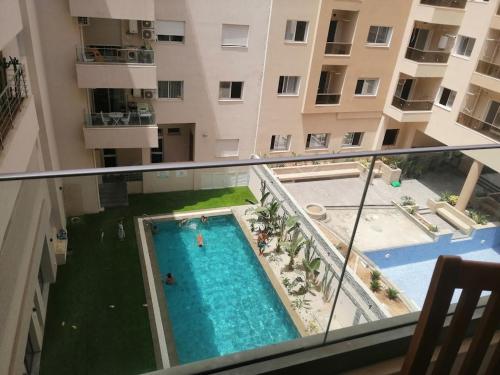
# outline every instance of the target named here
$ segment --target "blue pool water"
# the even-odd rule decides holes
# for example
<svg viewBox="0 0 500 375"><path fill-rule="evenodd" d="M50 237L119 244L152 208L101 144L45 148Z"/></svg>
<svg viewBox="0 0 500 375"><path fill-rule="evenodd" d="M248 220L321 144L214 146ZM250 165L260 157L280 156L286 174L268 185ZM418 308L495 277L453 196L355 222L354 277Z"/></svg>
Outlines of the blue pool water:
<svg viewBox="0 0 500 375"><path fill-rule="evenodd" d="M208 224L203 224L197 219L191 220L189 225L179 228L177 221L167 221L158 223L159 232L154 235L155 250L161 275L171 272L176 280L176 285L163 285L177 353L180 363L186 363L255 348L297 338L299 334L248 243L238 224L232 215L210 217ZM197 235L201 231L205 245L201 250L197 245Z"/></svg>
<svg viewBox="0 0 500 375"><path fill-rule="evenodd" d="M487 228L475 231L470 239L452 241L451 236L440 236L437 242L390 249L384 249L365 253L382 271L392 282L421 308L424 302L438 255L456 255L468 260L500 262L500 228ZM454 295L453 302L457 302L461 292L457 291Z"/></svg>

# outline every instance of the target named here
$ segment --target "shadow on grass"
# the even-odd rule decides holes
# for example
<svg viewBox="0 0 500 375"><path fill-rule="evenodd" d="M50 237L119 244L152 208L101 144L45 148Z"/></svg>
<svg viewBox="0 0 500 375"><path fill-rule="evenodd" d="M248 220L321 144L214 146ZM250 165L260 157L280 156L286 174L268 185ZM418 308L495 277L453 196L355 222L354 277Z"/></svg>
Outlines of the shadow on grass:
<svg viewBox="0 0 500 375"><path fill-rule="evenodd" d="M66 264L58 268L57 282L51 286L48 307L40 374L135 374L150 371L156 368L145 296L133 220L136 215L164 213L179 210L194 210L246 204L246 199L255 199L247 187L137 195L129 196L129 207L110 209L100 213L80 216L80 222L68 223L69 253ZM117 237L117 224L122 219L126 236L122 242Z"/></svg>

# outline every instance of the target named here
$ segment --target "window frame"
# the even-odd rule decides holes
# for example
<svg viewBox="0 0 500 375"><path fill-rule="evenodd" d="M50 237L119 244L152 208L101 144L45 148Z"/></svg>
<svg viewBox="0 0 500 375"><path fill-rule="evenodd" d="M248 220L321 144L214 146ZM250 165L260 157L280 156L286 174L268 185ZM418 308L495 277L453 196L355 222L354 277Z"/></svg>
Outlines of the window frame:
<svg viewBox="0 0 500 375"><path fill-rule="evenodd" d="M362 145L363 140L365 132L348 132L343 135L341 146L344 147L361 147ZM359 133L356 144L354 144L354 141ZM347 139L350 139L350 142L346 142Z"/></svg>
<svg viewBox="0 0 500 375"><path fill-rule="evenodd" d="M397 144L397 141L400 133L400 129L398 128L389 128L391 129L386 129L386 131L385 131L382 143L382 146L393 146ZM395 131L395 134L393 143L385 143L385 139L388 131Z"/></svg>
<svg viewBox="0 0 500 375"><path fill-rule="evenodd" d="M466 59L470 59L471 56L475 46L476 38L471 37L464 35L458 34L460 35L457 35L455 44L453 50L453 55L457 57ZM472 45L470 49L469 54L462 54L458 52L460 47L462 43L461 42L462 39L466 39L467 41L464 52L467 52L470 43L472 40Z"/></svg>
<svg viewBox="0 0 500 375"><path fill-rule="evenodd" d="M240 145L239 143L240 139L238 138L217 138L215 142L215 157L218 158L232 158L239 157ZM218 147L219 147L225 142L230 142L232 141L236 141L236 146L237 144L236 150L235 152L231 152L223 150L222 151L224 152L219 152Z"/></svg>
<svg viewBox="0 0 500 375"><path fill-rule="evenodd" d="M185 100L184 99L184 81L165 80L157 81L157 95L159 100L181 101ZM179 89L180 93L180 97L174 97L170 96L172 92L176 92L173 89L173 83L180 83L180 87ZM161 96L160 82L162 84L166 83L167 96Z"/></svg>
<svg viewBox="0 0 500 375"><path fill-rule="evenodd" d="M165 158L164 149L164 137L163 130L162 128L158 128L157 136L158 138L158 147L150 149L150 160L152 164L155 163L160 163L164 162ZM154 156L160 156L161 160L157 161L152 161L154 160Z"/></svg>
<svg viewBox="0 0 500 375"><path fill-rule="evenodd" d="M279 96L298 96L300 88L301 78L300 76L291 76L281 75L279 76L277 94ZM290 93L285 90L280 92L280 86L282 88L281 89L286 88L288 88L290 79L294 79L296 80L295 87L295 91Z"/></svg>
<svg viewBox="0 0 500 375"><path fill-rule="evenodd" d="M249 42L249 37L250 27L249 25L237 24L231 24L223 23L221 29L221 47L226 48L248 48ZM245 27L247 28L246 33L246 41L244 45L228 44L224 44L224 28L225 26L229 27L234 26L241 27Z"/></svg>
<svg viewBox="0 0 500 375"><path fill-rule="evenodd" d="M378 78L359 78L356 82L355 90L354 95L358 97L375 97L377 96L380 83L380 79ZM362 93L366 86L367 88L368 86L367 81L375 81L374 92L375 93ZM361 89L361 93L356 92L360 81L364 81L363 82Z"/></svg>
<svg viewBox="0 0 500 375"><path fill-rule="evenodd" d="M455 101L457 92L456 91L443 86L440 86L434 102L435 105L446 110L451 111L452 108ZM445 90L449 91L448 95L446 99L446 104L441 104L441 100L445 91ZM450 97L452 97L451 101L451 105L449 102L450 102Z"/></svg>
<svg viewBox="0 0 500 375"><path fill-rule="evenodd" d="M391 26L377 25L370 25L368 30L368 34L366 38L366 45L370 47L389 47L391 43L393 34L393 27ZM381 28L385 28L388 29L387 39L385 42L381 43L376 41L379 34ZM369 38L370 36L370 32L372 28L377 28L377 30L375 34L375 41L370 43Z"/></svg>
<svg viewBox="0 0 500 375"><path fill-rule="evenodd" d="M306 142L305 149L308 150L327 150L330 142L331 133L308 133L306 137ZM311 147L311 138L314 136L320 136L320 135L325 137L324 145L315 147Z"/></svg>
<svg viewBox="0 0 500 375"><path fill-rule="evenodd" d="M299 20L287 19L285 25L285 32L284 41L287 43L299 43L306 44L308 40L309 28L309 21L301 20ZM304 38L303 40L296 40L297 28L297 26L299 22L301 22L305 23ZM292 39L287 39L288 32L289 26L288 28L289 23L292 23L295 22L295 26L293 31L293 35Z"/></svg>
<svg viewBox="0 0 500 375"><path fill-rule="evenodd" d="M286 152L290 150L291 140L291 135L278 135L280 134L274 135L274 133L271 137L270 151L273 152ZM278 140L286 138L286 148L276 148L276 144L280 142Z"/></svg>
<svg viewBox="0 0 500 375"><path fill-rule="evenodd" d="M156 41L162 43L179 44L183 44L185 43L186 35L186 22L184 21L168 20L157 20L155 21L154 30L156 38ZM160 22L182 23L183 25L183 35L167 34L163 34L158 31L158 26L162 23ZM182 40L174 40L175 37L182 37ZM168 38L166 39L160 39L160 36L164 36Z"/></svg>
<svg viewBox="0 0 500 375"><path fill-rule="evenodd" d="M243 99L244 81L219 81L219 101L243 101ZM232 98L233 84L236 83L241 83L240 93L240 97L236 98ZM224 83L229 83L229 97L225 97L221 96L221 85Z"/></svg>

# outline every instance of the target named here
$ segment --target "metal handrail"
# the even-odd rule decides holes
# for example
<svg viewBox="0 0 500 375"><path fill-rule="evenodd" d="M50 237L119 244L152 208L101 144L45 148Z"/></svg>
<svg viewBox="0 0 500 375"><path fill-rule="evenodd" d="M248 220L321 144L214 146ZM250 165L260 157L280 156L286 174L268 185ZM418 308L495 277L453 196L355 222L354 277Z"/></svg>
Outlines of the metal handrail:
<svg viewBox="0 0 500 375"><path fill-rule="evenodd" d="M479 60L478 64L476 68L476 72L490 76L497 79L500 79L500 65L496 64L483 60Z"/></svg>
<svg viewBox="0 0 500 375"><path fill-rule="evenodd" d="M462 9L466 7L467 0L421 0L420 3L425 5L440 6L445 7L458 8Z"/></svg>
<svg viewBox="0 0 500 375"><path fill-rule="evenodd" d="M500 142L500 127L495 125L476 118L463 112L460 112L457 121L460 124L480 133L481 134L493 139Z"/></svg>
<svg viewBox="0 0 500 375"><path fill-rule="evenodd" d="M484 150L500 149L500 144L482 144L478 145L446 146L396 149L374 150L351 152L289 157L281 157L219 161L157 163L145 165L98 168L75 169L35 172L25 172L0 174L0 181L24 180L46 178L100 175L104 175L112 173L151 172L202 169L245 166L284 163L293 163L310 161L333 160L352 158L364 158L374 156L391 156L405 154L418 154L440 152Z"/></svg>
<svg viewBox="0 0 500 375"><path fill-rule="evenodd" d="M408 47L405 56L405 58L409 59L413 61L429 63L447 63L451 51L444 51L424 50L416 49L418 48Z"/></svg>
<svg viewBox="0 0 500 375"><path fill-rule="evenodd" d="M403 111L427 111L431 110L433 104L433 100L427 100L423 99L415 100L404 99L397 96L393 96L392 106L393 106Z"/></svg>
<svg viewBox="0 0 500 375"><path fill-rule="evenodd" d="M152 49L138 48L120 48L98 47L77 47L76 51L77 61L80 63L107 63L130 64L154 64L154 52Z"/></svg>
<svg viewBox="0 0 500 375"><path fill-rule="evenodd" d="M326 42L325 50L325 54L330 55L349 55L350 53L352 44L351 43L343 42Z"/></svg>
<svg viewBox="0 0 500 375"><path fill-rule="evenodd" d="M100 112L86 113L85 118L85 125L88 127L119 127L142 126L154 125L156 122L154 111L130 111L128 112L116 112L106 113Z"/></svg>
<svg viewBox="0 0 500 375"><path fill-rule="evenodd" d="M14 121L23 101L27 95L27 87L22 66L20 66L8 80L6 86L0 94L0 149L4 148L4 141L8 133L14 126Z"/></svg>

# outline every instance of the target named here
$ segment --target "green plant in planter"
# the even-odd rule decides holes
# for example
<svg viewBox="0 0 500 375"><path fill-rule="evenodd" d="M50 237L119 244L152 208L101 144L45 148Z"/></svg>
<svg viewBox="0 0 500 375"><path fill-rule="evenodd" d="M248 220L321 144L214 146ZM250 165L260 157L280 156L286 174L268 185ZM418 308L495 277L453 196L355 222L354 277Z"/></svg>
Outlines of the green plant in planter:
<svg viewBox="0 0 500 375"><path fill-rule="evenodd" d="M371 270L370 277L372 281L375 280L380 280L381 274L381 272L377 270L373 270L372 272Z"/></svg>
<svg viewBox="0 0 500 375"><path fill-rule="evenodd" d="M487 219L489 219L488 215L487 215L475 210L471 210L467 211L468 216L478 224L483 225L487 224L489 220Z"/></svg>
<svg viewBox="0 0 500 375"><path fill-rule="evenodd" d="M437 225L432 225L432 224L428 226L429 231L430 231L434 233L438 232L438 230L439 230Z"/></svg>
<svg viewBox="0 0 500 375"><path fill-rule="evenodd" d="M324 302L330 302L333 296L333 291L332 284L334 279L334 275L331 271L329 266L327 265L325 266L325 270L321 283L321 289L323 294L322 298Z"/></svg>
<svg viewBox="0 0 500 375"><path fill-rule="evenodd" d="M276 235L278 240L277 242L277 246L275 250L276 253L282 253L282 243L286 241L288 235L300 226L297 216L289 216L285 213L279 217L277 221L277 226Z"/></svg>
<svg viewBox="0 0 500 375"><path fill-rule="evenodd" d="M386 294L389 299L391 300L395 300L397 299L399 295L399 291L393 288L387 288L386 290Z"/></svg>
<svg viewBox="0 0 500 375"><path fill-rule="evenodd" d="M440 196L440 201L444 201L451 205L451 206L455 206L458 200L459 196L447 191L444 191Z"/></svg>
<svg viewBox="0 0 500 375"><path fill-rule="evenodd" d="M414 206L409 206L405 208L408 213L412 215L415 215L417 211L417 208Z"/></svg>
<svg viewBox="0 0 500 375"><path fill-rule="evenodd" d="M306 275L306 280L316 282L314 279L316 270L317 272L321 264L321 259L317 256L315 257L316 253L314 250L314 239L309 238L304 241L304 258L302 262Z"/></svg>
<svg viewBox="0 0 500 375"><path fill-rule="evenodd" d="M377 292L380 291L382 286L381 285L380 281L377 279L372 279L370 284L370 288L373 292Z"/></svg>
<svg viewBox="0 0 500 375"><path fill-rule="evenodd" d="M309 300L304 297L299 297L292 301L291 305L294 309L299 310L304 309L308 310L311 308L310 304L310 300Z"/></svg>
<svg viewBox="0 0 500 375"><path fill-rule="evenodd" d="M416 203L413 197L405 195L406 196L402 196L400 200L402 206L414 206Z"/></svg>
<svg viewBox="0 0 500 375"><path fill-rule="evenodd" d="M290 239L287 241L282 242L281 246L283 247L285 251L288 255L290 259L288 266L288 268L290 271L294 269L294 265L295 259L298 255L305 244L299 229L297 227L293 232Z"/></svg>

